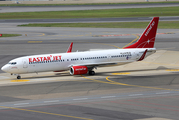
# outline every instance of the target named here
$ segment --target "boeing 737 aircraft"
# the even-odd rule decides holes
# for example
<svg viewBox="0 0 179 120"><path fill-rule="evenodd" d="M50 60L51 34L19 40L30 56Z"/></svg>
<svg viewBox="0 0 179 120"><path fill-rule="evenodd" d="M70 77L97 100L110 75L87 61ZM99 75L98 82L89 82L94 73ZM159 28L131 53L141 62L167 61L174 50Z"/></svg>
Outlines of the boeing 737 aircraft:
<svg viewBox="0 0 179 120"><path fill-rule="evenodd" d="M94 75L95 73L93 70L94 68L103 66L108 65L121 65L129 63L136 61L140 61L144 59L146 57L156 52L156 48L154 48L154 45L157 28L159 19L159 17L154 17L145 30L137 42L129 46L122 49L114 49L95 51L75 52L71 52L73 43L72 42L70 46L66 53L45 54L29 56L20 57L12 60L7 64L2 67L1 70L14 75L17 75L17 79L21 78L20 74L29 73L34 73L52 71L57 72L69 70L71 75L78 75L85 74Z"/></svg>

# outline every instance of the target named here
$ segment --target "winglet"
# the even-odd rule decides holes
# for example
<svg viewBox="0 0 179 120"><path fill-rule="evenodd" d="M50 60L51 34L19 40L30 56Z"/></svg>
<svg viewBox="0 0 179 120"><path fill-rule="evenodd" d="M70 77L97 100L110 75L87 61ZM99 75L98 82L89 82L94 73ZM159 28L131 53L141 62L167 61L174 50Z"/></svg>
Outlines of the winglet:
<svg viewBox="0 0 179 120"><path fill-rule="evenodd" d="M141 36L137 42L131 45L124 48L124 49L133 48L153 48L154 46L156 34L158 25L159 17L154 17L149 24Z"/></svg>
<svg viewBox="0 0 179 120"><path fill-rule="evenodd" d="M67 53L71 53L73 44L73 41L69 46L67 50Z"/></svg>
<svg viewBox="0 0 179 120"><path fill-rule="evenodd" d="M147 52L147 49L146 49L139 60L137 61L142 61L144 59Z"/></svg>

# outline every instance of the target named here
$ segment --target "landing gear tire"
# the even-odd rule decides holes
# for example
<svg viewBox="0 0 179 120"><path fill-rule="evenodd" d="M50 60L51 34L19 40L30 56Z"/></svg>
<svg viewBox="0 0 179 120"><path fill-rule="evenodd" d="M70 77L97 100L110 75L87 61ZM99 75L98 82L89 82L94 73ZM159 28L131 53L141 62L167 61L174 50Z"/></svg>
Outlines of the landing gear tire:
<svg viewBox="0 0 179 120"><path fill-rule="evenodd" d="M95 72L93 71L89 71L89 75L95 75Z"/></svg>
<svg viewBox="0 0 179 120"><path fill-rule="evenodd" d="M17 76L17 79L21 79L21 76Z"/></svg>

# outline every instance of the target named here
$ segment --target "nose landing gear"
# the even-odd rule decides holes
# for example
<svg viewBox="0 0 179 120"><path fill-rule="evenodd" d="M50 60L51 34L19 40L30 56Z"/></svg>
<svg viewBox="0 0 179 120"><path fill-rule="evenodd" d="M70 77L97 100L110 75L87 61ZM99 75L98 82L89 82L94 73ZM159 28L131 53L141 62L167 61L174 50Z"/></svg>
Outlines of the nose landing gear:
<svg viewBox="0 0 179 120"><path fill-rule="evenodd" d="M21 79L21 76L19 75L18 74L17 79Z"/></svg>
<svg viewBox="0 0 179 120"><path fill-rule="evenodd" d="M17 77L17 79L21 79L21 76L19 74L15 74L11 73L11 75L16 75Z"/></svg>

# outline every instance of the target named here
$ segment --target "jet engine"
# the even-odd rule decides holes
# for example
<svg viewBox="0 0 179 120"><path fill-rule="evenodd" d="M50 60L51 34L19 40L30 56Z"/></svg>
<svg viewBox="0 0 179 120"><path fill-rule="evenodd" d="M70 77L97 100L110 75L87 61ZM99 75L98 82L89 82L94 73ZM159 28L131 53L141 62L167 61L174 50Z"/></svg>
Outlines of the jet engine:
<svg viewBox="0 0 179 120"><path fill-rule="evenodd" d="M73 75L78 75L87 74L88 72L88 68L85 66L74 66L70 68L70 74Z"/></svg>

